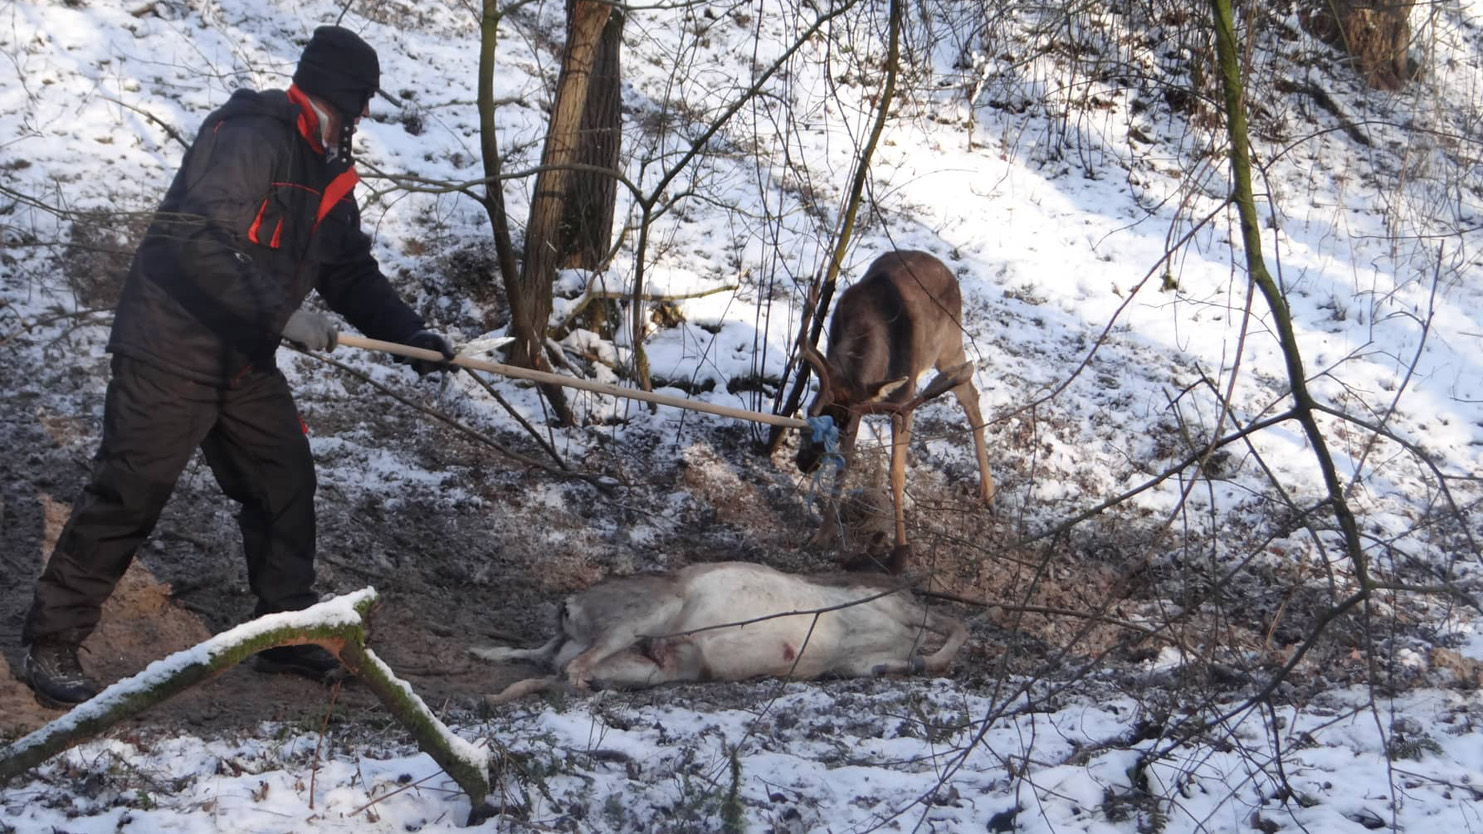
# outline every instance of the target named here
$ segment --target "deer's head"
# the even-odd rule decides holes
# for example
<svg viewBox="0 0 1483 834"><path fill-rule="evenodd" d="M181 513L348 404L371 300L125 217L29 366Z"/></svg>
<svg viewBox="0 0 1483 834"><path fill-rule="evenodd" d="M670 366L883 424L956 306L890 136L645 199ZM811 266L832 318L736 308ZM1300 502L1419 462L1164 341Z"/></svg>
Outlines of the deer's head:
<svg viewBox="0 0 1483 834"><path fill-rule="evenodd" d="M874 413L909 413L925 402L943 394L971 379L974 369L973 363L967 362L941 372L917 394L901 403L893 399L900 389L912 381L907 377L865 382L852 379L806 341L799 341L800 352L819 378L819 392L807 411L809 417L828 416L839 430L841 450L847 457L852 446L860 416ZM802 438L795 461L802 472L811 472L818 466L826 451L824 443L814 439L810 432Z"/></svg>
<svg viewBox="0 0 1483 834"><path fill-rule="evenodd" d="M828 416L839 430L843 452L848 453L861 415L890 409L889 399L903 386L911 381L906 377L884 380L863 382L851 378L805 341L800 341L801 354L813 369L819 381L819 391L808 410L808 417ZM807 431L802 438L795 461L802 472L811 472L818 466L826 451L824 442L816 441Z"/></svg>

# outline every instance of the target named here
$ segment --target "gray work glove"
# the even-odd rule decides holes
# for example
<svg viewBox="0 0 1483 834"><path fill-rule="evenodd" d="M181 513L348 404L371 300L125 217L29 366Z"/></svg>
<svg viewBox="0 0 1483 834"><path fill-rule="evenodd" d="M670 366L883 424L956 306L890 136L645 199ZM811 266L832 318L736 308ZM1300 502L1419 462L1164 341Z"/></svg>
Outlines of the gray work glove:
<svg viewBox="0 0 1483 834"><path fill-rule="evenodd" d="M322 315L300 309L293 313L284 328L281 337L306 350L317 351L331 351L336 347L338 340L338 330L331 320Z"/></svg>
<svg viewBox="0 0 1483 834"><path fill-rule="evenodd" d="M447 361L455 358L455 352L443 336L431 330L421 330L404 339L403 344L410 346L440 352ZM421 376L436 371L457 369L445 363L399 356L396 361L408 364Z"/></svg>

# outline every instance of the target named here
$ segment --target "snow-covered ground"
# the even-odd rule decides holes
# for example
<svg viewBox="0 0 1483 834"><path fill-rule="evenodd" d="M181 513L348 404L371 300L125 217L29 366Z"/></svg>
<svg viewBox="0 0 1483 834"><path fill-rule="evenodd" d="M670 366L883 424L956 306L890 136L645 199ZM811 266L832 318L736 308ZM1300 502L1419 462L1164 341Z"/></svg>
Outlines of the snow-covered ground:
<svg viewBox="0 0 1483 834"><path fill-rule="evenodd" d="M1155 757L1164 742L1140 738L1145 706L1123 697L1049 708L1031 698L999 705L942 680L927 683L753 684L748 707L708 707L704 691L690 687L693 705L646 705L601 698L563 708L531 707L459 730L468 740L524 755L522 785L503 795L512 811L478 830L717 831L727 802L738 802L747 832L848 832L872 830L1076 832L1296 830L1339 833L1395 826L1402 831L1470 831L1480 824L1478 723L1483 717L1475 696L1437 690L1406 695L1368 710L1365 693L1331 692L1300 709L1281 709L1285 786L1274 779L1269 725L1255 714L1221 728L1222 743ZM396 739L347 740L267 727L253 738L201 739L183 735L143 744L117 740L91 743L39 768L34 781L4 791L4 821L18 831L167 831L208 832L455 831L466 818L469 803L432 762ZM1416 745L1387 760L1386 749L1402 733ZM981 721L990 711L1007 713L988 725Z"/></svg>
<svg viewBox="0 0 1483 834"><path fill-rule="evenodd" d="M500 775L512 810L481 830L711 831L926 831L1455 831L1483 829L1483 702L1476 690L1483 643L1471 611L1443 592L1378 597L1366 622L1402 635L1352 659L1376 686L1279 692L1270 709L1245 707L1264 678L1210 687L1196 711L1170 693L1185 661L1172 647L1119 673L1093 671L1072 686L1045 680L857 682L689 687L656 699L607 696L454 721L462 738L520 758ZM1265 302L1248 289L1227 194L1223 144L1188 24L1123 32L1121 18L1089 13L1053 30L1109 62L1095 74L1067 70L1067 49L1040 50L1032 12L990 8L947 2L911 22L911 89L882 139L846 281L890 247L932 250L961 275L968 346L990 431L1006 540L1036 534L1152 478L1211 438L1287 409L1287 374ZM1483 249L1479 114L1483 112L1483 3L1463 0L1415 14L1423 76L1398 95L1365 90L1291 20L1255 52L1258 72L1281 78L1254 125L1267 259L1287 294L1312 390L1322 401L1391 433L1439 467L1353 424L1323 422L1379 581L1454 588L1479 598L1483 435ZM307 34L340 13L332 3L18 0L0 11L0 336L7 350L46 351L44 334L70 329L71 361L102 367L106 327L64 318L12 342L20 327L89 306L48 245L79 238L90 211L149 211L178 164L183 136L238 86L285 86ZM854 31L855 50L811 38L668 191L690 195L656 220L643 269L648 290L677 294L734 288L677 302L684 321L648 335L652 373L718 404L767 410L772 401L730 381L781 377L809 278L820 270L879 87L885 4L876 2L840 15L828 32ZM345 730L325 741L300 727L268 726L248 738L199 738L174 730L90 742L0 790L0 831L452 831L468 816L467 800L395 731ZM399 175L460 184L480 178L474 90L479 26L466 4L389 2L353 6L344 21L380 50L384 86L405 101L400 110L378 101L357 139L367 183L360 193L385 273L460 345L501 337L481 325L485 309L444 279L449 257L490 236L483 210L465 196L399 190ZM1296 518L1325 495L1313 452L1296 423L1259 431L1195 481L1170 478L1111 511L1155 567L1209 558L1211 576L1268 570L1344 596L1354 580L1322 509L1311 534ZM647 193L713 117L784 53L827 3L759 2L632 9L624 40L624 173ZM522 5L502 22L495 91L507 171L536 164L561 42L562 3ZM723 420L584 395L574 401L590 427L555 431L556 446L574 460L606 439L635 443L713 428ZM315 435L322 484L390 493L443 479L366 437ZM954 403L923 408L925 455L916 472L972 473ZM473 424L507 429L514 424L471 379L456 377L440 397ZM632 234L605 275L564 272L559 289L573 298L594 279L621 290L635 275ZM1188 648L1271 672L1288 659L1268 643ZM286 350L283 363L305 401L348 397L342 382L310 373ZM574 331L564 343L572 352L628 361L631 339ZM674 529L685 495L623 534L635 548ZM394 384L406 371L377 357L335 357ZM1186 107L1126 79L1143 74L1185 87ZM535 422L543 415L533 389L501 385L502 394ZM566 487L536 486L525 506L562 507ZM506 188L511 218L526 216L530 180ZM96 410L97 398L49 402L51 413ZM634 198L620 190L619 221L638 222ZM651 553L633 568L667 567L666 554ZM444 501L478 501L455 486Z"/></svg>

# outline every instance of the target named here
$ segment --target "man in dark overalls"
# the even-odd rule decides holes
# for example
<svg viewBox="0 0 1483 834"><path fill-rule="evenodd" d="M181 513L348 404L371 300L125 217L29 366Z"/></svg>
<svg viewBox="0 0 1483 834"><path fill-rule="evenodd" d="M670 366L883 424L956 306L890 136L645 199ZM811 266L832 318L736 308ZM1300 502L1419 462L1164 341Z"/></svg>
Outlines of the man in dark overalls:
<svg viewBox="0 0 1483 834"><path fill-rule="evenodd" d="M98 623L104 603L154 526L183 468L199 447L224 493L241 505L239 521L257 615L314 605L315 475L310 448L288 387L274 360L280 337L313 350L334 349L338 330L327 317L298 308L311 290L367 336L436 350L451 359L454 352L400 298L379 270L352 194L356 181L350 138L379 86L379 62L375 50L346 28L319 27L302 54L289 90L239 91L204 121L131 264L109 340L112 369L95 469L40 578L24 628L26 678L41 701L57 707L81 703L99 691L80 667L77 649ZM335 657L315 645L273 648L255 657L257 669L330 679L343 671ZM420 374L435 369L436 363L413 362Z"/></svg>

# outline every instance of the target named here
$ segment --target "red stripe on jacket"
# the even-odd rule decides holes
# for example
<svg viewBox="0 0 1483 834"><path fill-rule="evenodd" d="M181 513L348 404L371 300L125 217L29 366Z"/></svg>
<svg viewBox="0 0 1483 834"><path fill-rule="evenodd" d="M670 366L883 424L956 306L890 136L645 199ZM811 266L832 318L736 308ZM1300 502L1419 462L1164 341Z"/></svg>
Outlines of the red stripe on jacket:
<svg viewBox="0 0 1483 834"><path fill-rule="evenodd" d="M297 120L297 127L300 134L311 146L317 153L325 153L325 148L320 138L320 127L319 118L306 94L295 85L291 85L287 91L288 99L299 107L299 116Z"/></svg>
<svg viewBox="0 0 1483 834"><path fill-rule="evenodd" d="M307 141L316 152L324 153L325 149L320 139L320 127L319 118L306 94L295 85L291 85L287 92L289 99L298 106L300 111L297 126L301 136ZM351 195L355 186L360 180L353 166L333 180L326 188L317 211L315 229L339 201Z"/></svg>

